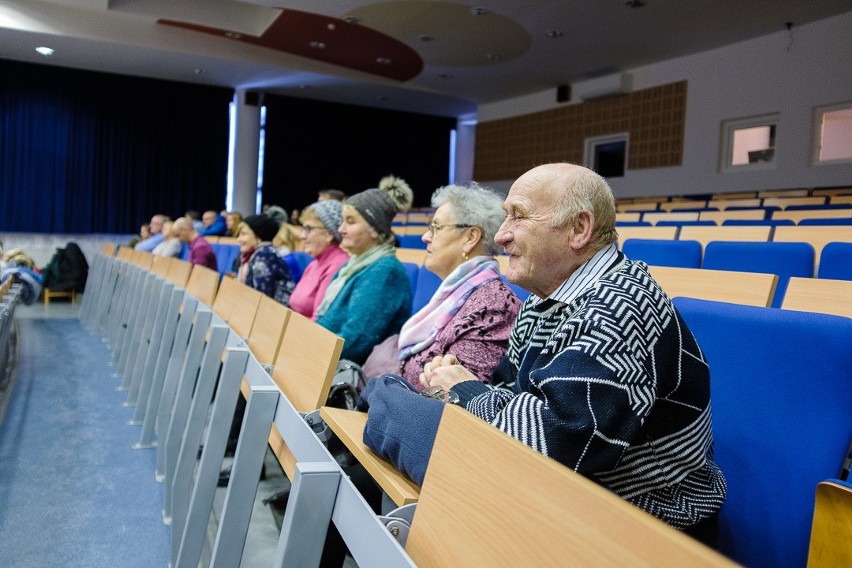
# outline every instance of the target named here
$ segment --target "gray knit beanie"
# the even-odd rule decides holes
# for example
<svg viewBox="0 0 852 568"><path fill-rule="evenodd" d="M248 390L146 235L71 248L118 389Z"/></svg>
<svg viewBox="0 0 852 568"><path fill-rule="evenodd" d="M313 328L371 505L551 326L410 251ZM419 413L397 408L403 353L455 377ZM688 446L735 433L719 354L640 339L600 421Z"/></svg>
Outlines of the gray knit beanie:
<svg viewBox="0 0 852 568"><path fill-rule="evenodd" d="M338 230L342 222L342 211L343 205L341 201L335 200L327 200L325 201L319 201L313 204L308 208L317 218L322 224L333 236L335 241L339 243L342 240ZM302 213L308 213L307 210Z"/></svg>
<svg viewBox="0 0 852 568"><path fill-rule="evenodd" d="M349 205L356 209L369 225L382 237L386 237L391 234L391 227L394 216L399 212L407 211L411 206L413 199L413 192L404 179L387 176L380 181L378 188L372 188L354 195L347 198L345 204Z"/></svg>
<svg viewBox="0 0 852 568"><path fill-rule="evenodd" d="M285 210L279 206L275 205L271 205L267 210L265 214L279 224L279 225L288 221L288 216Z"/></svg>

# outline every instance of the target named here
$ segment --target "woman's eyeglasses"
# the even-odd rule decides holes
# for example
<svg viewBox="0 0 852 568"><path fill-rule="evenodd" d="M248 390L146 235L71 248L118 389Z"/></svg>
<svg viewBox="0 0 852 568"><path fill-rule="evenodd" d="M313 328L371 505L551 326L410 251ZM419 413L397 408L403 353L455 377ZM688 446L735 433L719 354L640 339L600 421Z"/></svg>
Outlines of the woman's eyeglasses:
<svg viewBox="0 0 852 568"><path fill-rule="evenodd" d="M324 227L320 226L301 225L301 232L306 235L310 233L313 230L324 229Z"/></svg>
<svg viewBox="0 0 852 568"><path fill-rule="evenodd" d="M427 232L432 234L433 236L437 234L441 229L448 228L469 228L473 226L468 224L450 224L452 223L444 224L439 224L432 222L427 227Z"/></svg>

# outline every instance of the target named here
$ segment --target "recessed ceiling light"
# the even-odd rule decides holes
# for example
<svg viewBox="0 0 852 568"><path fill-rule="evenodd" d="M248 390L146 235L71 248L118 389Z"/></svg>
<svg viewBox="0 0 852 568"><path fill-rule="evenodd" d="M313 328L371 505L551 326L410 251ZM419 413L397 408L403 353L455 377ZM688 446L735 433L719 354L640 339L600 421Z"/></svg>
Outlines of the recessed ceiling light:
<svg viewBox="0 0 852 568"><path fill-rule="evenodd" d="M482 16L487 15L491 12L489 10L481 7L472 7L470 10L471 14L475 16Z"/></svg>
<svg viewBox="0 0 852 568"><path fill-rule="evenodd" d="M336 27L335 23L332 22L327 24L327 28L329 31L333 31L337 28Z"/></svg>
<svg viewBox="0 0 852 568"><path fill-rule="evenodd" d="M203 74L205 73L205 69L201 68L197 68L193 70L193 73L198 75Z"/></svg>
<svg viewBox="0 0 852 568"><path fill-rule="evenodd" d="M41 46L35 48L35 51L42 55L46 57L52 56L54 53L54 49L53 49L49 47Z"/></svg>
<svg viewBox="0 0 852 568"><path fill-rule="evenodd" d="M313 41L309 44L311 48L318 49L324 49L326 46L326 44L320 41Z"/></svg>
<svg viewBox="0 0 852 568"><path fill-rule="evenodd" d="M361 21L360 18L353 16L345 16L342 18L345 22L350 23L358 23Z"/></svg>
<svg viewBox="0 0 852 568"><path fill-rule="evenodd" d="M488 59L494 61L498 61L502 60L502 55L498 53L486 53L485 56Z"/></svg>
<svg viewBox="0 0 852 568"><path fill-rule="evenodd" d="M225 32L225 36L231 39L239 39L243 36L239 33L233 32Z"/></svg>
<svg viewBox="0 0 852 568"><path fill-rule="evenodd" d="M430 42L434 40L434 36L424 34L419 36L418 35L418 39L423 42Z"/></svg>
<svg viewBox="0 0 852 568"><path fill-rule="evenodd" d="M563 36L563 32L562 32L558 30L551 30L546 33L547 37L554 39L560 38Z"/></svg>
<svg viewBox="0 0 852 568"><path fill-rule="evenodd" d="M379 57L375 59L376 63L384 65L388 65L392 63L392 60L389 58L383 57Z"/></svg>

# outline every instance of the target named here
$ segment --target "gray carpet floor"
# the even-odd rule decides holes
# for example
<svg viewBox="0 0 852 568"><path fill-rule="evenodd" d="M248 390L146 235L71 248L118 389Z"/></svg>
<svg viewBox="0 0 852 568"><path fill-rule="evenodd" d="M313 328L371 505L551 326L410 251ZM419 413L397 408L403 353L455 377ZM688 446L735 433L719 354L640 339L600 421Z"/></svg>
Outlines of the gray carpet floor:
<svg viewBox="0 0 852 568"><path fill-rule="evenodd" d="M84 329L70 308L46 307L70 316L45 318L42 306L19 306L16 316L18 329L18 357L15 384L0 434L0 567L137 567L165 566L168 562L168 528L162 522L163 486L154 480L155 452L130 449L139 436L139 428L127 426L133 410L122 406L126 393L116 391L117 381L111 376L110 353L100 339Z"/></svg>
<svg viewBox="0 0 852 568"><path fill-rule="evenodd" d="M140 427L127 425L134 409L123 406L127 393L115 390L120 381L112 376L111 353L101 339L83 327L78 318L80 303L57 302L16 308L19 351L15 381L5 418L0 427L0 567L147 567L169 565L170 528L162 523L163 486L154 479L156 451L130 448L139 439ZM241 567L272 566L284 512L261 501L290 485L270 451L266 459L266 478L259 483ZM207 534L212 542L226 489L218 489ZM356 567L354 560L347 556L343 567ZM205 566L210 550L207 546L201 564Z"/></svg>

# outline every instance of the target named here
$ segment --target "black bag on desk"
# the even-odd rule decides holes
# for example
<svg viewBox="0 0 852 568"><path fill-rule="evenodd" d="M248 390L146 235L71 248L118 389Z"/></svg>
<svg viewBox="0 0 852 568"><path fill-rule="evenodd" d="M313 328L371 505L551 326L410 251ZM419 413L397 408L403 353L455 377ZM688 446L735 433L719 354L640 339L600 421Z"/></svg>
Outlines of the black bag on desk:
<svg viewBox="0 0 852 568"><path fill-rule="evenodd" d="M366 383L366 378L359 365L351 361L343 359L339 361L338 365L333 378L326 405L330 407L354 410L360 393Z"/></svg>

